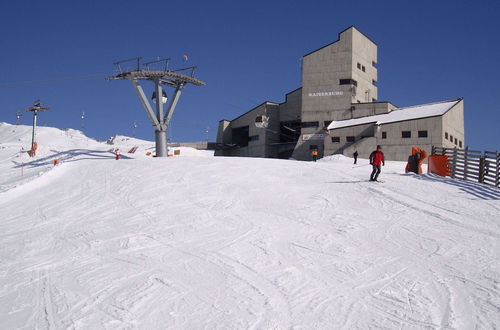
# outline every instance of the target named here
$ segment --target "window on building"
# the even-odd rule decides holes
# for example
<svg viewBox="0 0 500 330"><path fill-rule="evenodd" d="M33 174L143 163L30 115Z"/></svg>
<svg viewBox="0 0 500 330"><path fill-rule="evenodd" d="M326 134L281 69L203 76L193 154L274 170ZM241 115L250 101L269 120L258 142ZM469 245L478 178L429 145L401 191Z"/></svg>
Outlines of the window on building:
<svg viewBox="0 0 500 330"><path fill-rule="evenodd" d="M286 121L280 122L280 142L296 142L300 138L301 130L301 123L298 119L293 121Z"/></svg>
<svg viewBox="0 0 500 330"><path fill-rule="evenodd" d="M372 83L375 87L377 85L377 81L376 80L372 80Z"/></svg>
<svg viewBox="0 0 500 330"><path fill-rule="evenodd" d="M326 120L328 121L324 121L324 127L328 127L332 121L330 120Z"/></svg>
<svg viewBox="0 0 500 330"><path fill-rule="evenodd" d="M252 141L258 141L259 139L259 135L255 135L253 136L249 136L249 142Z"/></svg>
<svg viewBox="0 0 500 330"><path fill-rule="evenodd" d="M241 147L245 147L248 146L249 136L249 126L243 126L245 127L241 127L232 129L232 142L237 145Z"/></svg>
<svg viewBox="0 0 500 330"><path fill-rule="evenodd" d="M347 142L355 142L355 137L353 136L347 136L346 139Z"/></svg>
<svg viewBox="0 0 500 330"><path fill-rule="evenodd" d="M313 121L315 122L302 122L302 128L319 127L319 122L317 121Z"/></svg>
<svg viewBox="0 0 500 330"><path fill-rule="evenodd" d="M418 137L421 138L427 138L428 136L428 131L426 130L422 130L418 131Z"/></svg>
<svg viewBox="0 0 500 330"><path fill-rule="evenodd" d="M362 71L365 72L366 70L365 66L362 66Z"/></svg>
<svg viewBox="0 0 500 330"><path fill-rule="evenodd" d="M372 98L372 102L376 102L378 100L376 98Z"/></svg>
<svg viewBox="0 0 500 330"><path fill-rule="evenodd" d="M340 143L340 137L338 136L334 136L331 138L332 142L333 143Z"/></svg>
<svg viewBox="0 0 500 330"><path fill-rule="evenodd" d="M372 66L375 67L377 66L377 63L374 61L372 61Z"/></svg>
<svg viewBox="0 0 500 330"><path fill-rule="evenodd" d="M459 147L462 148L463 146L462 141L459 141Z"/></svg>
<svg viewBox="0 0 500 330"><path fill-rule="evenodd" d="M450 133L450 141L453 142L453 137Z"/></svg>
<svg viewBox="0 0 500 330"><path fill-rule="evenodd" d="M458 143L457 142L457 138L454 139L454 144L457 145Z"/></svg>
<svg viewBox="0 0 500 330"><path fill-rule="evenodd" d="M445 139L448 140L448 134L449 133L445 132Z"/></svg>
<svg viewBox="0 0 500 330"><path fill-rule="evenodd" d="M318 150L318 146L316 145L310 145L309 149L312 150Z"/></svg>
<svg viewBox="0 0 500 330"><path fill-rule="evenodd" d="M411 138L411 131L402 131L402 138Z"/></svg>
<svg viewBox="0 0 500 330"><path fill-rule="evenodd" d="M387 137L387 132L383 131L382 134L382 139L386 139Z"/></svg>
<svg viewBox="0 0 500 330"><path fill-rule="evenodd" d="M361 69L361 65L358 61L357 66L358 67L356 68Z"/></svg>
<svg viewBox="0 0 500 330"><path fill-rule="evenodd" d="M339 81L339 85L352 85L357 86L357 81L353 79L340 79Z"/></svg>

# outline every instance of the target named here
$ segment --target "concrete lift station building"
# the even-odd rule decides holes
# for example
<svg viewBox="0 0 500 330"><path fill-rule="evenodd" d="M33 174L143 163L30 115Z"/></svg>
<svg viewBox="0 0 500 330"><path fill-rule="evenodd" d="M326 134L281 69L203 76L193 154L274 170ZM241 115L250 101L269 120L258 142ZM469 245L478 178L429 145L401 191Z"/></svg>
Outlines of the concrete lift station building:
<svg viewBox="0 0 500 330"><path fill-rule="evenodd" d="M421 147L430 153L432 145L437 146L462 148L464 144L464 109L463 98L409 107L400 108L386 101L378 102L377 73L377 45L353 26L340 33L338 40L303 56L302 61L302 82L303 86L287 94L283 103L265 102L232 120L221 120L218 127L216 156L240 156L311 160L311 150L317 149L320 157L336 154L344 154L350 157L356 149L361 157L366 159L378 144L382 146L388 160L406 160L410 152L411 145Z"/></svg>

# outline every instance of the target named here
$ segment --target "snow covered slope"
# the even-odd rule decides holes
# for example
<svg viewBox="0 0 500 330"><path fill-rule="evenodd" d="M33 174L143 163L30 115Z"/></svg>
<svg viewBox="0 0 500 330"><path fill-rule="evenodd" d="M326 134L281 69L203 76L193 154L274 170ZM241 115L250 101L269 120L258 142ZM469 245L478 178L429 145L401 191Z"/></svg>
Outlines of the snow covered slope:
<svg viewBox="0 0 500 330"><path fill-rule="evenodd" d="M380 175L385 183L367 183L370 166L353 166L350 159L334 156L316 163L265 159L206 157L206 153L193 151L174 158L148 158L143 153L129 154L117 162L106 150L110 146L86 139L67 138L57 130L47 133L46 154L30 160L19 154L20 144L11 139L13 126L1 125L0 130L0 186L0 322L0 329L102 329L366 329L371 328L410 329L494 329L500 325L499 260L499 237L500 192L495 188L426 175L420 176L402 174L404 163L388 162ZM24 161L25 171L38 173L28 181L14 181L20 176L19 159ZM66 157L58 167L51 166L51 154Z"/></svg>

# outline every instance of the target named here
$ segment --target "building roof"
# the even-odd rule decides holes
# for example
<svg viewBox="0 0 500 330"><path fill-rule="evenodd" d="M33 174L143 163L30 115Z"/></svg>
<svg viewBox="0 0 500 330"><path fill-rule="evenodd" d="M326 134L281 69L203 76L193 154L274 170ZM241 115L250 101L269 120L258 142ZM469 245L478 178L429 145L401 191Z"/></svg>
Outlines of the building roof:
<svg viewBox="0 0 500 330"><path fill-rule="evenodd" d="M459 103L462 99L455 99L457 100L446 101L435 103L427 104L395 109L389 113L358 118L339 121L332 121L327 129L329 130L354 126L372 123L379 125L384 124L403 121L418 119L443 115L454 106Z"/></svg>

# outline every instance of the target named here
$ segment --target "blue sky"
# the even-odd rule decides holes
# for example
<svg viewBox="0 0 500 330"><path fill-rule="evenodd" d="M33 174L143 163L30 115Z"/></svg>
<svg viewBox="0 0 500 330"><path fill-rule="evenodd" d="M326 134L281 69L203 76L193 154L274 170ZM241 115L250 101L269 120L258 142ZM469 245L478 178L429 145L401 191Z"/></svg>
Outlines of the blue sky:
<svg viewBox="0 0 500 330"><path fill-rule="evenodd" d="M188 86L185 90L173 118L170 135L172 141L199 141L209 139L214 141L219 120L233 118L267 100L282 103L285 93L300 87L300 56L338 39L339 32L353 25L378 44L379 100L387 100L399 106L407 106L463 97L465 102L466 144L477 149L498 150L500 114L500 42L500 3L496 1L332 1L148 1L48 1L2 0L0 4L0 121L14 123L17 110L30 106L37 97L54 109L40 115L40 123L63 128L80 128L82 110L86 117L84 130L87 135L103 139L115 134L132 135L133 122L137 121L136 137L154 140L153 129L130 84L125 81L105 81L104 77L113 74L113 61L142 55L145 60L171 56L173 66L181 66L184 53L189 56L188 65L198 65L197 77L207 82L205 87ZM30 124L31 118L25 114L22 124Z"/></svg>

